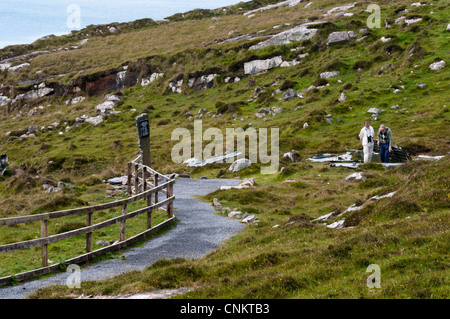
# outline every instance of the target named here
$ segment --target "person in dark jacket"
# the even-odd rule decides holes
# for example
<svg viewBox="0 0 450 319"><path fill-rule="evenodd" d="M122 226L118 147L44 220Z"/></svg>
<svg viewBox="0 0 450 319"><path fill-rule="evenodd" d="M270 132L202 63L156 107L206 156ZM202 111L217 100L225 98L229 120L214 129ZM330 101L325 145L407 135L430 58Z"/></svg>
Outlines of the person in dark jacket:
<svg viewBox="0 0 450 319"><path fill-rule="evenodd" d="M380 148L380 152L381 162L384 163L389 163L389 158L392 151L393 141L393 137L392 133L390 129L384 125L381 125L379 130L378 133L378 145Z"/></svg>

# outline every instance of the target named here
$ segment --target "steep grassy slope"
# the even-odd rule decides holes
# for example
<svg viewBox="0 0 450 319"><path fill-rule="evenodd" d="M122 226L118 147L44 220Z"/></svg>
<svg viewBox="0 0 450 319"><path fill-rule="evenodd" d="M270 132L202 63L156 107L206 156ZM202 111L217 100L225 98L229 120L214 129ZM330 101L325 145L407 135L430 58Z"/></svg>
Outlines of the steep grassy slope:
<svg viewBox="0 0 450 319"><path fill-rule="evenodd" d="M349 3L341 1L317 0L305 9L306 2L290 8L284 7L260 12L249 18L242 13L269 2L248 3L248 7L232 6L225 15L223 10L171 17L171 22L160 23L114 35L92 38L82 48L37 56L30 66L14 74L2 73L0 80L6 85L46 77L47 81L70 86L123 66L140 73L137 85L122 90L122 101L114 108L121 113L108 116L98 127L85 123L75 129L75 119L85 114L95 117L94 107L105 100L102 95L87 96L80 104L68 106L63 103L73 95L52 96L2 108L0 127L0 153L7 153L12 167L0 181L0 217L25 215L47 209L54 210L104 201L102 180L125 173L126 165L137 153L134 117L143 112L150 113L153 166L160 171L212 177L229 176L254 177L258 185L253 189L215 192L205 200L217 198L227 206L257 214L262 223L251 226L216 252L202 260L161 262L144 272L97 284L86 285L84 293L126 293L156 288L196 286L190 297L295 297L448 297L447 257L449 200L448 157L438 162L413 162L392 170L366 164L359 169L369 174L366 181L353 184L341 182L352 172L304 161L311 155L328 152L339 154L361 146L356 138L371 106L384 110L373 124L376 129L382 122L393 130L395 142L412 154L447 155L450 150L449 127L450 74L447 65L440 71L430 71L429 64L442 59L448 63L448 19L450 8L446 1L436 0L415 8L410 1L381 1L382 27L371 31L366 39L332 46L326 44L329 33L336 31L358 31L366 26L366 4L361 3L348 10L353 16L323 16L329 9ZM174 128L184 127L192 131L194 117L201 108L211 112L203 117L203 127L233 128L254 126L280 129L280 153L294 149L302 156L298 163L282 162L284 172L267 176L259 174L260 163L234 175L227 172L229 164L217 164L200 168L191 168L171 162L170 151L177 141L170 141ZM313 39L254 51L248 48L272 35L309 21L326 20ZM364 210L349 216L346 229L334 231L310 220L374 196L386 194L398 189L395 197L368 205ZM307 53L297 66L273 69L257 76L243 76L243 64L248 61L278 56L289 62ZM385 282L381 290L368 290L365 284L367 265L380 264ZM212 88L199 91L192 90L186 83L195 74L219 73ZM66 191L62 194L46 194L42 188L43 180L67 181L75 185L75 191ZM48 126L56 121L61 124L55 129L38 132L35 138L19 138L31 126ZM261 107L278 107L284 110L269 121L254 116ZM288 87L304 94L305 98L284 102L281 95ZM165 76L144 87L139 85L141 78L153 72L164 72ZM184 78L181 94L170 93L167 88L174 77ZM409 26L392 23L401 15L422 20ZM326 80L318 80L324 71L340 71L339 76ZM46 296L61 296L66 290L59 288L38 294ZM247 34L254 38L222 43L226 39ZM321 89L305 90L311 85L331 84ZM240 82L225 83L226 77L240 77ZM29 109L42 105L35 115L27 116ZM76 45L81 38L66 40L67 45ZM343 103L336 102L343 91L347 98ZM384 28L384 18L391 22L392 28ZM332 115L333 125L326 122L327 113ZM57 48L50 41L45 49ZM380 41L381 37L392 38L387 42ZM224 105L222 116L215 116ZM398 14L405 7L410 12Z"/></svg>

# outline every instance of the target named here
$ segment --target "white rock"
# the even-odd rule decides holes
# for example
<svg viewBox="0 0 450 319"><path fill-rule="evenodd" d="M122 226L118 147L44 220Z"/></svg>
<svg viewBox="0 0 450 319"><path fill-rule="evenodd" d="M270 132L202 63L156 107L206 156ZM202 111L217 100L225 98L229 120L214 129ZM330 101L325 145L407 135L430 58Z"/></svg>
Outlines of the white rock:
<svg viewBox="0 0 450 319"><path fill-rule="evenodd" d="M141 82L141 86L146 86L152 83L157 79L164 76L164 73L154 73L149 76L150 77L143 78Z"/></svg>
<svg viewBox="0 0 450 319"><path fill-rule="evenodd" d="M438 71L444 68L446 63L445 62L444 60L440 60L442 61L432 63L429 67L430 69L430 70L434 71Z"/></svg>
<svg viewBox="0 0 450 319"><path fill-rule="evenodd" d="M303 0L286 0L288 1L284 1L274 4L273 4L263 7L249 11L243 14L245 16L249 16L247 17L254 16L254 13L261 12L272 9L277 7L284 6L292 7L297 5Z"/></svg>
<svg viewBox="0 0 450 319"><path fill-rule="evenodd" d="M249 159L244 158L236 160L230 167L229 170L230 173L234 173L240 171L249 167L253 164L252 163Z"/></svg>
<svg viewBox="0 0 450 319"><path fill-rule="evenodd" d="M357 35L354 31L336 31L338 32L333 32L329 35L327 43L329 45L334 44L338 44L343 43L356 39Z"/></svg>
<svg viewBox="0 0 450 319"><path fill-rule="evenodd" d="M340 95L340 96L338 100L341 104L342 103L345 102L346 98L346 96L343 91Z"/></svg>
<svg viewBox="0 0 450 319"><path fill-rule="evenodd" d="M406 18L405 16L400 16L402 17L397 18L394 23L396 24L394 25L401 25L403 23Z"/></svg>
<svg viewBox="0 0 450 319"><path fill-rule="evenodd" d="M339 71L332 71L328 72L324 72L320 74L320 78L326 79L334 77L339 75Z"/></svg>
<svg viewBox="0 0 450 319"><path fill-rule="evenodd" d="M366 180L366 177L365 177L363 172L357 172L348 176L345 180L346 181L362 181Z"/></svg>
<svg viewBox="0 0 450 319"><path fill-rule="evenodd" d="M346 11L354 7L357 3L356 2L346 5L333 8L328 11L324 16L328 16L334 13L334 12L341 11Z"/></svg>
<svg viewBox="0 0 450 319"><path fill-rule="evenodd" d="M0 106L4 106L11 102L11 98L10 100L8 97L0 95Z"/></svg>
<svg viewBox="0 0 450 319"><path fill-rule="evenodd" d="M377 115L381 113L381 111L379 109L375 108L371 108L366 112L368 113L377 114Z"/></svg>
<svg viewBox="0 0 450 319"><path fill-rule="evenodd" d="M338 221L329 225L327 225L328 228L337 229L342 229L345 221L345 219Z"/></svg>
<svg viewBox="0 0 450 319"><path fill-rule="evenodd" d="M257 217L255 215L251 215L245 218L240 222L245 223L247 224L255 221L256 221Z"/></svg>
<svg viewBox="0 0 450 319"><path fill-rule="evenodd" d="M285 61L279 66L282 67L291 67L296 65L300 63L299 61L295 60L291 61Z"/></svg>
<svg viewBox="0 0 450 319"><path fill-rule="evenodd" d="M249 50L258 50L268 46L276 46L285 45L295 41L301 41L310 39L316 35L317 29L308 29L308 25L305 24L295 28L288 30L282 32L273 36L269 39L258 44L250 47Z"/></svg>
<svg viewBox="0 0 450 319"><path fill-rule="evenodd" d="M95 109L103 115L104 114L112 114L116 113L114 109L115 103L112 101L106 101L96 106Z"/></svg>
<svg viewBox="0 0 450 319"><path fill-rule="evenodd" d="M243 214L242 212L238 211L233 211L229 213L228 216L230 218L241 218Z"/></svg>
<svg viewBox="0 0 450 319"><path fill-rule="evenodd" d="M12 73L20 71L21 69L30 65L30 63L24 63L13 67L9 67L8 70L9 73Z"/></svg>
<svg viewBox="0 0 450 319"><path fill-rule="evenodd" d="M245 74L257 74L268 70L276 67L280 66L283 61L281 56L277 56L271 59L261 60L255 60L244 64L244 68Z"/></svg>
<svg viewBox="0 0 450 319"><path fill-rule="evenodd" d="M415 19L405 19L404 22L408 25L409 25L422 21L422 18L417 18Z"/></svg>
<svg viewBox="0 0 450 319"><path fill-rule="evenodd" d="M1 64L0 65L0 71L4 71L8 69L11 65L11 63L3 63Z"/></svg>

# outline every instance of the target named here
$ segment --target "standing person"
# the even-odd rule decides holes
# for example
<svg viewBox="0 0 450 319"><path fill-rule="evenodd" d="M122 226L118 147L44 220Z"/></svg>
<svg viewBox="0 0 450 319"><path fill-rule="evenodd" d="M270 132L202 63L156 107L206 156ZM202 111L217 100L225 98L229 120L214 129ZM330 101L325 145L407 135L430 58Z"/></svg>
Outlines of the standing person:
<svg viewBox="0 0 450 319"><path fill-rule="evenodd" d="M393 136L391 130L387 127L385 125L381 125L379 130L378 133L378 146L380 146L380 152L381 162L384 163L389 163L389 158L392 151L393 140Z"/></svg>
<svg viewBox="0 0 450 319"><path fill-rule="evenodd" d="M374 137L375 135L373 127L371 126L369 121L365 121L365 125L361 130L359 135L361 143L363 147L364 155L364 163L368 163L371 162L373 153L374 141Z"/></svg>

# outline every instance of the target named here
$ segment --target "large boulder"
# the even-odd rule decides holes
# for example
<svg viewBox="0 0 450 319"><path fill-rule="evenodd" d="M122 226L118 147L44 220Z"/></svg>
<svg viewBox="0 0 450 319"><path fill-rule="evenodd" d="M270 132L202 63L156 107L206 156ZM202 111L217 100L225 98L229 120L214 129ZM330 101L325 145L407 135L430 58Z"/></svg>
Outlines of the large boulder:
<svg viewBox="0 0 450 319"><path fill-rule="evenodd" d="M267 70L280 66L283 61L281 56L277 56L275 57L270 59L262 60L255 60L248 62L244 64L244 68L245 74L256 74L267 71Z"/></svg>
<svg viewBox="0 0 450 319"><path fill-rule="evenodd" d="M275 35L269 39L258 44L251 46L248 50L258 50L268 46L276 46L285 45L295 41L299 41L308 40L315 36L317 29L308 29L307 25L302 25Z"/></svg>
<svg viewBox="0 0 450 319"><path fill-rule="evenodd" d="M241 171L251 166L252 164L252 162L248 159L244 158L236 160L230 167L228 172L233 173Z"/></svg>
<svg viewBox="0 0 450 319"><path fill-rule="evenodd" d="M333 32L329 35L327 43L329 45L339 44L348 42L353 40L356 39L357 35L354 31L336 31L338 32Z"/></svg>

